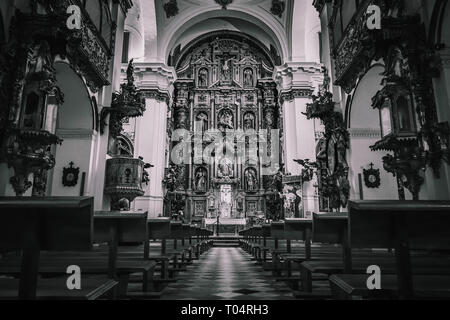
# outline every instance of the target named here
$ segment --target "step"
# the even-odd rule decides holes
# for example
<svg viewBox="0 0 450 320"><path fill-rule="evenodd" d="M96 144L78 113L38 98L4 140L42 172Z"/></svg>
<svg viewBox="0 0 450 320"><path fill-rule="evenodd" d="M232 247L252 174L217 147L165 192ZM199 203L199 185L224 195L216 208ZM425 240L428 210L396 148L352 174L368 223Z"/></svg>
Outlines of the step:
<svg viewBox="0 0 450 320"><path fill-rule="evenodd" d="M235 243L215 243L214 242L213 247L239 247L239 244Z"/></svg>
<svg viewBox="0 0 450 320"><path fill-rule="evenodd" d="M239 237L233 236L220 236L218 237L213 237L212 239L213 243L213 247L238 247L240 246Z"/></svg>

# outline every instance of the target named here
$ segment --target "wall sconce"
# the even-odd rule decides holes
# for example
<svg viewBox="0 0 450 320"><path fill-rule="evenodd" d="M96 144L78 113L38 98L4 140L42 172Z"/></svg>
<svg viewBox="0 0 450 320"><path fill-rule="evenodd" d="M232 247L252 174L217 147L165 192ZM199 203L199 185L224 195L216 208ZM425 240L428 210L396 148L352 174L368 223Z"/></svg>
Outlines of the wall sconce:
<svg viewBox="0 0 450 320"><path fill-rule="evenodd" d="M404 88L403 86L391 83L388 83L384 88L377 93L373 99L372 107L379 109L380 117L380 126L383 139L388 136L405 137L415 136L417 133L416 123L414 113L412 97L409 91Z"/></svg>

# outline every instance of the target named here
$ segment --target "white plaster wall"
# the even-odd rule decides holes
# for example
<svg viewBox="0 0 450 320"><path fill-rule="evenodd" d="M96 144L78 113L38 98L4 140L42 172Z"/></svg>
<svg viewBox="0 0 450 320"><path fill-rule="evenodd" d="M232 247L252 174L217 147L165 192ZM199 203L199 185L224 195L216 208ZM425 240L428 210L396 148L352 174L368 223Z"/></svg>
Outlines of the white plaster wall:
<svg viewBox="0 0 450 320"><path fill-rule="evenodd" d="M382 158L388 153L384 152L373 152L368 148L381 139L381 135L376 135L374 131L368 129L364 135L364 130L352 129L350 131L352 135L350 140L349 167L350 165L349 177L351 188L350 195L350 199L355 200L361 199L359 184L358 174L362 174L363 200L398 200L398 192L396 179L383 168ZM363 169L368 169L370 163L374 163L374 168L380 170L381 185L380 188L367 188L364 182Z"/></svg>
<svg viewBox="0 0 450 320"><path fill-rule="evenodd" d="M398 199L397 183L393 175L384 170L382 162L382 157L386 155L386 152L372 152L369 148L381 139L379 112L373 109L371 100L378 90L382 88L381 84L382 76L380 75L384 70L384 66L378 65L371 68L361 80L354 92L349 120L350 130L351 135L350 142L350 148L348 154L348 160L350 169L349 174L349 178L351 186L351 190L350 199L360 200L360 198L358 174L363 174L363 168L368 169L370 163L374 163L374 169L380 169L381 179L381 187L377 189L370 189L366 187L363 180L363 190L364 200L368 200L377 199L381 200Z"/></svg>
<svg viewBox="0 0 450 320"><path fill-rule="evenodd" d="M92 132L84 132L78 130L79 135L76 135L77 131L72 131L72 134L57 132L57 133L64 141L62 145L58 146L55 154L56 164L53 170L51 190L51 196L80 196L82 173L86 172L86 179L88 179L91 173L90 169L93 151L94 141L92 137ZM66 187L62 185L63 167L69 167L70 161L74 162L74 167L79 167L80 169L78 184L74 187ZM85 191L88 183L85 180ZM83 195L93 195L86 192Z"/></svg>

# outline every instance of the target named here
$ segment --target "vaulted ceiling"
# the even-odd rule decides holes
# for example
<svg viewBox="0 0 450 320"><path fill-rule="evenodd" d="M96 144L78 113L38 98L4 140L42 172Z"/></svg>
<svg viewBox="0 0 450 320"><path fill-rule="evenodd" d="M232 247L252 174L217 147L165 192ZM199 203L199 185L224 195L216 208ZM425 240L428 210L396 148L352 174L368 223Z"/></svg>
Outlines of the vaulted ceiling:
<svg viewBox="0 0 450 320"><path fill-rule="evenodd" d="M134 0L135 5L127 19L127 29L133 29L141 35L140 53L138 57L145 61L152 61L166 63L169 56L175 47L181 45L181 49L196 38L210 32L224 30L241 32L257 39L269 49L271 45L277 50L283 62L294 61L318 61L318 33L320 29L320 22L311 0L285 0L284 8L274 6L284 1L268 0L234 0L224 8L214 0Z"/></svg>

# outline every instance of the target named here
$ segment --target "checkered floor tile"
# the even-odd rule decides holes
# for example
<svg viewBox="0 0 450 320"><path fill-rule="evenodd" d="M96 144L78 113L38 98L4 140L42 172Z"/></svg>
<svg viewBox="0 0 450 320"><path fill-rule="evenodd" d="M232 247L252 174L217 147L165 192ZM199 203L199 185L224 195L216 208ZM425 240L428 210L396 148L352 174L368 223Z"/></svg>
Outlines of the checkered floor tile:
<svg viewBox="0 0 450 320"><path fill-rule="evenodd" d="M178 282L169 284L161 298L165 300L183 300L187 299L196 300L283 300L290 300L294 299L291 291L288 286L277 282L271 277L270 273L264 272L261 266L257 265L251 260L251 256L239 248L212 248L198 260L188 267L186 272L181 273L177 276Z"/></svg>

